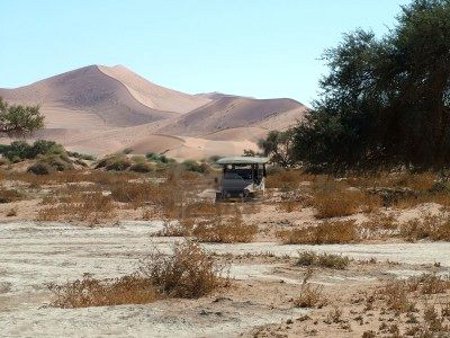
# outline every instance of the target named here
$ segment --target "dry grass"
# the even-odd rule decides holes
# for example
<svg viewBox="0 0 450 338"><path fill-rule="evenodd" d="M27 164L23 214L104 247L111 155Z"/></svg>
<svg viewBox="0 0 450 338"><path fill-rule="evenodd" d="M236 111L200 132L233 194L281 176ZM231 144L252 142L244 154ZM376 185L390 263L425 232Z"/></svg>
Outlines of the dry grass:
<svg viewBox="0 0 450 338"><path fill-rule="evenodd" d="M323 294L323 287L320 285L313 285L308 283L303 285L302 284L301 292L298 297L294 299L294 306L301 308L315 308L313 307L320 308L326 304L326 300Z"/></svg>
<svg viewBox="0 0 450 338"><path fill-rule="evenodd" d="M6 189L2 187L0 187L0 203L9 203L21 200L25 198L24 194L15 189Z"/></svg>
<svg viewBox="0 0 450 338"><path fill-rule="evenodd" d="M111 196L114 200L118 202L130 204L134 208L136 208L145 205L145 203L154 203L160 200L165 191L161 190L158 186L152 183L146 182L132 182L122 181L110 186L111 192Z"/></svg>
<svg viewBox="0 0 450 338"><path fill-rule="evenodd" d="M317 211L316 216L318 218L326 218L348 216L360 212L372 212L381 206L381 201L379 197L367 194L356 188L349 187L346 183L329 180L319 180L315 182L313 204Z"/></svg>
<svg viewBox="0 0 450 338"><path fill-rule="evenodd" d="M63 308L77 308L99 306L105 306L127 304L144 304L153 302L162 298L157 290L148 279L137 275L126 276L109 280L98 280L87 274L81 279L61 285L50 284L49 288L53 293L55 298L51 305Z"/></svg>
<svg viewBox="0 0 450 338"><path fill-rule="evenodd" d="M78 221L92 223L101 223L107 220L113 219L116 216L114 204L109 196L105 196L100 193L94 193L85 195L81 201L66 203L60 203L54 206L44 208L39 211L36 218L39 221Z"/></svg>
<svg viewBox="0 0 450 338"><path fill-rule="evenodd" d="M338 221L334 222L324 222L315 226L310 226L303 228L288 230L284 230L277 233L277 235L284 244L333 244L354 243L360 241L360 237L358 232L358 228L354 222L355 221Z"/></svg>
<svg viewBox="0 0 450 338"><path fill-rule="evenodd" d="M102 280L96 279L87 274L81 279L61 285L49 284L49 288L54 294L53 306L64 308L73 308L130 304L144 304L153 302L166 297L198 298L212 292L229 280L220 276L224 270L214 262L212 257L193 242L175 243L173 255L167 256L158 251L154 252L142 262L142 266L136 273L119 278Z"/></svg>
<svg viewBox="0 0 450 338"><path fill-rule="evenodd" d="M153 252L149 257L144 260L140 272L150 280L160 293L172 297L197 298L205 295L213 291L223 284L223 280L220 276L223 272L223 268L217 265L211 255L207 254L199 245L193 242L188 241L175 244L172 256L167 256L158 251Z"/></svg>
<svg viewBox="0 0 450 338"><path fill-rule="evenodd" d="M409 299L412 298L418 298L419 295L428 295L443 294L450 290L450 276L440 276L433 274L423 274L422 276L414 277L404 280L397 280L389 281L375 293L375 298L383 300L390 310L401 312L411 312L416 311L416 304ZM413 293L413 297L409 296Z"/></svg>
<svg viewBox="0 0 450 338"><path fill-rule="evenodd" d="M408 293L410 292L410 288L407 281L402 281L395 280L386 283L379 292L378 297L383 299L389 309L394 311L401 312L410 312L415 311L415 304L409 300Z"/></svg>
<svg viewBox="0 0 450 338"><path fill-rule="evenodd" d="M281 169L273 173L269 173L266 180L266 188L277 188L283 191L289 191L297 188L300 183L304 181L309 181L313 180L314 176L307 174L300 170L294 169L289 170Z"/></svg>
<svg viewBox="0 0 450 338"><path fill-rule="evenodd" d="M196 239L202 242L231 243L237 243L239 242L244 243L251 242L257 233L259 228L253 224L247 224L243 222L241 213L236 213L236 215L230 218L225 218L220 215L216 216L211 220L201 222L193 229L192 234Z"/></svg>
<svg viewBox="0 0 450 338"><path fill-rule="evenodd" d="M409 241L415 241L423 239L427 239L435 241L450 241L450 218L447 216L439 215L435 216L427 215L422 219L415 219L408 222L400 226L400 236L405 239Z"/></svg>
<svg viewBox="0 0 450 338"><path fill-rule="evenodd" d="M349 265L350 261L349 257L344 256L324 253L320 254L310 251L299 252L299 257L297 261L296 260L296 265L300 266L321 267L336 269L345 269Z"/></svg>

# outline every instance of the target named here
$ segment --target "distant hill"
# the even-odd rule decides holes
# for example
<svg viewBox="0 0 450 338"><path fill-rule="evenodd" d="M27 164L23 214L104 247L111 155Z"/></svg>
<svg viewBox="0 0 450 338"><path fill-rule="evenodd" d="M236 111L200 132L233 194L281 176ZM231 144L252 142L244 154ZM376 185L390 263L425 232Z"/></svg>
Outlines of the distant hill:
<svg viewBox="0 0 450 338"><path fill-rule="evenodd" d="M257 99L213 92L191 95L157 85L145 79L123 66L110 67L97 65L91 65L42 80L23 87L12 89L0 89L0 96L10 103L33 104L41 104L41 110L46 117L46 129L37 133L36 138L45 138L57 141L72 149L97 154L102 154L121 150L126 147L134 147L136 152L142 153L148 151L165 152L179 158L189 157L200 158L204 155L235 155L240 153L244 147L255 148L258 139L264 137L269 130L278 129L283 130L302 119L308 108L293 99Z"/></svg>

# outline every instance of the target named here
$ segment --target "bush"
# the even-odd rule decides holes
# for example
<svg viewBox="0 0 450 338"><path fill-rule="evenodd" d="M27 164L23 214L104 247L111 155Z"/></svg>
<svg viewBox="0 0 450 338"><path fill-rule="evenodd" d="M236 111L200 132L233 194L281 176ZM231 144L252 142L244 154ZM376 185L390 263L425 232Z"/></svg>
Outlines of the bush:
<svg viewBox="0 0 450 338"><path fill-rule="evenodd" d="M14 189L8 189L0 188L0 203L9 203L14 202L20 200L24 198L23 194L18 191Z"/></svg>
<svg viewBox="0 0 450 338"><path fill-rule="evenodd" d="M63 146L52 141L42 140L37 140L31 145L24 141L17 141L13 142L9 145L2 145L0 148L0 153L13 162L17 162L21 161L25 159L34 159L41 155L67 155L65 150Z"/></svg>
<svg viewBox="0 0 450 338"><path fill-rule="evenodd" d="M159 163L166 164L173 160L168 159L165 155L161 154L157 154L152 152L150 152L146 154L146 158L151 161Z"/></svg>
<svg viewBox="0 0 450 338"><path fill-rule="evenodd" d="M31 147L29 144L23 141L14 141L16 142L12 142L9 146L5 146L4 150L5 152L3 153L6 158L13 162L18 162L27 158L29 158Z"/></svg>
<svg viewBox="0 0 450 338"><path fill-rule="evenodd" d="M299 258L296 263L296 265L303 266L313 266L329 268L336 269L345 269L349 265L350 261L349 257L325 253L321 254L317 254L311 251L299 252Z"/></svg>
<svg viewBox="0 0 450 338"><path fill-rule="evenodd" d="M48 165L54 169L58 171L62 171L69 170L74 168L72 163L68 157L64 154L53 154L51 155L39 156L39 162L44 163Z"/></svg>
<svg viewBox="0 0 450 338"><path fill-rule="evenodd" d="M93 161L95 160L95 157L91 155L87 154L84 154L76 152L67 152L68 156L74 157L80 160Z"/></svg>
<svg viewBox="0 0 450 338"><path fill-rule="evenodd" d="M140 162L132 164L129 169L131 171L142 173L147 173L153 171L153 170L152 166L148 163L144 162Z"/></svg>
<svg viewBox="0 0 450 338"><path fill-rule="evenodd" d="M167 256L157 250L144 261L140 271L151 280L154 286L163 294L174 297L193 298L198 298L207 294L214 290L221 284L221 280L220 276L222 269L218 267L211 256L209 255L195 243L187 241L175 244L172 256Z"/></svg>
<svg viewBox="0 0 450 338"><path fill-rule="evenodd" d="M218 267L210 256L196 244L192 242L175 243L173 255L167 256L157 250L143 261L143 265L138 272L120 278L101 280L96 279L86 273L81 279L61 285L51 284L47 286L54 293L55 298L51 305L63 308L75 308L95 306L107 306L125 304L141 304L150 303L162 298L167 297L198 298L213 291L221 285L224 279L220 275L223 269Z"/></svg>
<svg viewBox="0 0 450 338"><path fill-rule="evenodd" d="M191 160L186 160L182 162L182 166L185 170L193 172L204 173L206 172L208 168L206 164L204 163L199 164L197 161Z"/></svg>
<svg viewBox="0 0 450 338"><path fill-rule="evenodd" d="M35 158L39 155L48 155L52 154L67 155L67 154L63 146L52 141L42 140L39 140L35 141L30 149L29 153L28 158Z"/></svg>
<svg viewBox="0 0 450 338"><path fill-rule="evenodd" d="M105 168L106 170L123 171L127 169L132 165L131 161L127 157L122 154L114 154L116 155L111 155L107 156L98 162L98 163L95 168L97 169L101 168Z"/></svg>
<svg viewBox="0 0 450 338"><path fill-rule="evenodd" d="M27 172L37 175L47 175L53 172L54 172L54 170L49 164L42 162L38 162L28 167Z"/></svg>

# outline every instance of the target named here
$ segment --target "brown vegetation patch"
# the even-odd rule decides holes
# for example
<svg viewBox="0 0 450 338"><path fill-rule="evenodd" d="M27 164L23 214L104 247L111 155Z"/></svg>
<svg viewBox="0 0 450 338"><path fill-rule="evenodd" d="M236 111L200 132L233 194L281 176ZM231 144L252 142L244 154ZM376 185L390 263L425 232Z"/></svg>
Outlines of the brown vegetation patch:
<svg viewBox="0 0 450 338"><path fill-rule="evenodd" d="M152 283L158 290L162 294L173 297L196 298L203 296L213 291L223 284L225 280L220 276L223 272L223 268L217 265L212 256L207 253L197 244L193 242L185 241L174 245L173 255L167 256L157 250L144 260L140 271L143 275L150 279Z"/></svg>
<svg viewBox="0 0 450 338"><path fill-rule="evenodd" d="M100 193L92 193L84 196L82 201L69 203L60 203L54 206L44 208L39 211L36 219L40 221L78 221L92 223L101 223L106 220L110 220L116 216L114 204L109 196L104 196Z"/></svg>
<svg viewBox="0 0 450 338"><path fill-rule="evenodd" d="M352 243L360 241L360 238L357 226L354 221L336 221L334 222L325 222L321 223L316 226L311 226L289 230L278 231L277 235L284 244L335 244Z"/></svg>
<svg viewBox="0 0 450 338"><path fill-rule="evenodd" d="M216 264L211 255L208 254L196 244L192 242L175 243L173 255L168 256L158 251L153 252L149 257L142 261L142 265L138 272L118 278L101 280L94 278L88 274L84 275L81 279L61 285L52 284L47 285L54 295L53 306L64 308L75 308L97 306L105 306L127 304L144 304L153 302L166 297L196 298L206 295L229 281L221 276L223 269Z"/></svg>
<svg viewBox="0 0 450 338"><path fill-rule="evenodd" d="M435 241L450 241L450 218L441 215L437 216L426 215L423 219L415 219L401 225L400 230L400 236L404 238L409 241L415 241L423 239L429 239Z"/></svg>
<svg viewBox="0 0 450 338"><path fill-rule="evenodd" d="M53 306L64 308L74 308L128 304L144 304L153 302L162 298L156 289L148 279L138 275L133 275L107 280L102 280L96 279L89 275L86 275L81 279L61 285L50 284L49 289L53 292L55 299L52 303Z"/></svg>
<svg viewBox="0 0 450 338"><path fill-rule="evenodd" d="M241 214L237 214L230 218L224 218L220 216L216 216L211 220L201 222L196 225L191 234L198 240L202 242L233 243L237 243L239 242L244 243L251 242L257 233L258 229L257 225L251 224L247 224L243 222Z"/></svg>

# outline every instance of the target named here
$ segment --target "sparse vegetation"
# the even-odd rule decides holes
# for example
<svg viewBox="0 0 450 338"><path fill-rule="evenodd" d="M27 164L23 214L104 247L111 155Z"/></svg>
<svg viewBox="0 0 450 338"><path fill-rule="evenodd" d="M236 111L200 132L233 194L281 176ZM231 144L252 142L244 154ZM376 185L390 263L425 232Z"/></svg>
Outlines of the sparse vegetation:
<svg viewBox="0 0 450 338"><path fill-rule="evenodd" d="M209 255L194 242L187 241L175 244L173 250L173 255L167 256L158 251L153 252L149 257L144 260L140 272L149 279L161 294L173 297L196 298L206 295L216 289L223 284L223 268L216 264L213 258Z"/></svg>
<svg viewBox="0 0 450 338"><path fill-rule="evenodd" d="M227 281L223 275L223 269L214 262L213 258L193 242L175 243L173 255L168 256L158 251L154 252L142 262L140 269L135 273L118 278L102 280L97 279L86 273L81 279L61 285L53 284L47 285L54 295L53 306L64 308L73 308L130 304L141 304L150 303L166 297L198 298L212 292Z"/></svg>
<svg viewBox="0 0 450 338"><path fill-rule="evenodd" d="M310 226L303 228L295 228L297 229L279 231L277 234L284 244L335 244L352 243L360 241L360 238L356 224L352 221L336 221L334 222L325 222L321 223L316 226Z"/></svg>
<svg viewBox="0 0 450 338"><path fill-rule="evenodd" d="M40 209L37 215L36 219L40 221L77 221L86 222L90 224L101 223L106 220L110 220L114 218L116 214L112 200L109 196L105 196L97 192L71 196L70 202L66 203L61 203Z"/></svg>
<svg viewBox="0 0 450 338"><path fill-rule="evenodd" d="M321 267L336 269L345 269L349 265L350 261L349 257L339 255L323 253L322 254L318 254L312 251L305 251L299 253L299 257L296 263L296 265L302 266Z"/></svg>
<svg viewBox="0 0 450 338"><path fill-rule="evenodd" d="M150 281L137 274L114 279L104 280L95 279L91 275L87 274L81 279L61 285L54 284L50 284L49 288L53 293L55 298L52 303L53 306L64 308L75 308L129 304L143 304L150 303L162 298Z"/></svg>
<svg viewBox="0 0 450 338"><path fill-rule="evenodd" d="M300 293L298 297L294 299L294 306L302 308L320 308L322 307L327 303L323 294L323 286L319 285L314 285L307 283L308 284L303 284Z"/></svg>
<svg viewBox="0 0 450 338"><path fill-rule="evenodd" d="M242 219L242 217L239 213L229 219L225 219L221 216L216 216L211 220L201 222L195 226L191 234L198 240L202 242L236 243L240 242L244 243L251 242L258 230L257 226L253 224L245 224Z"/></svg>

